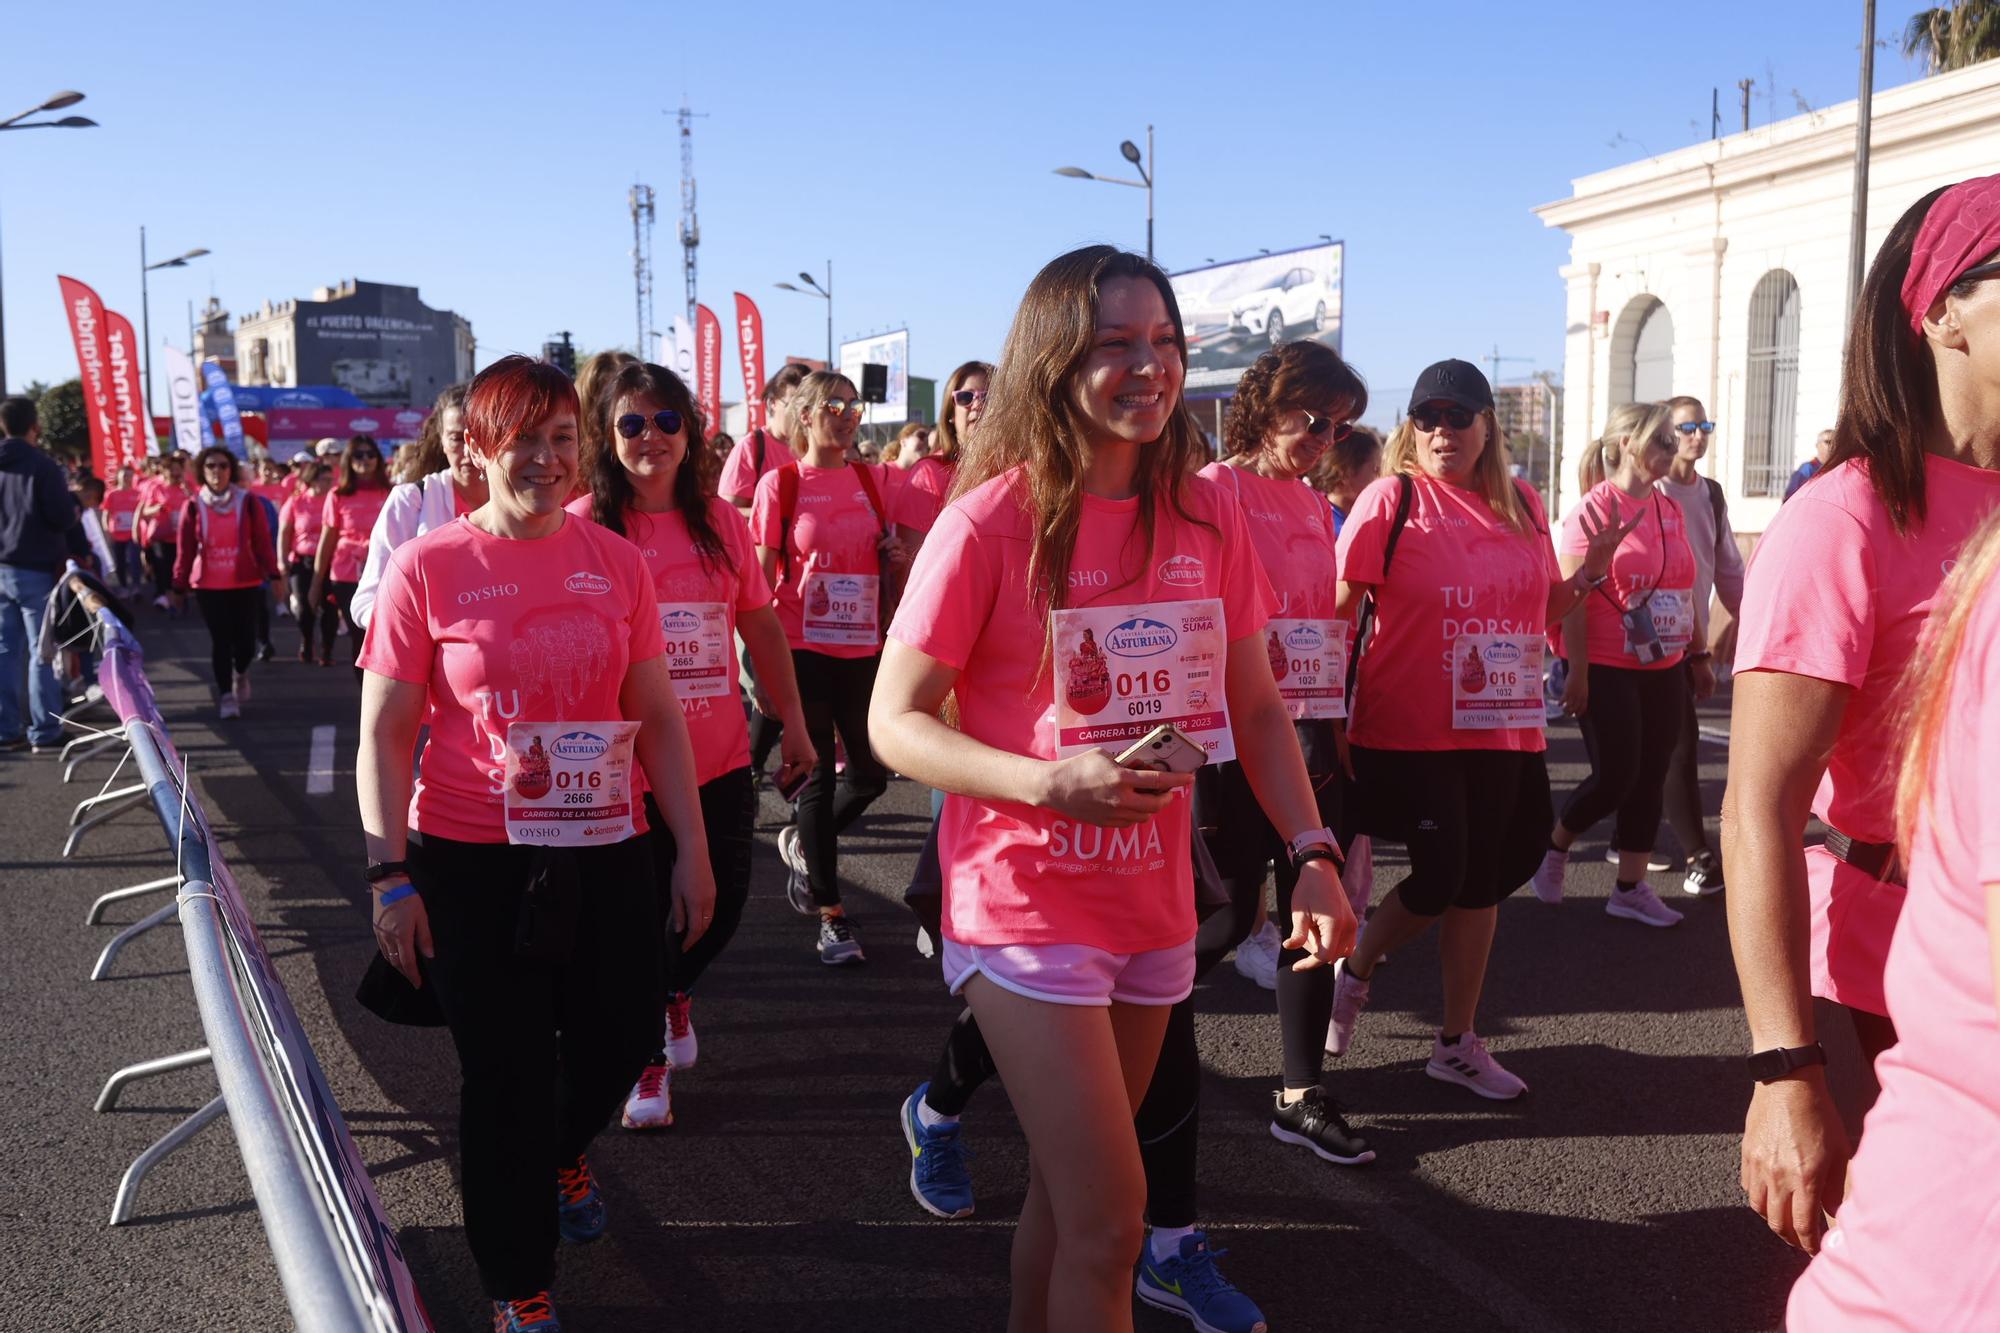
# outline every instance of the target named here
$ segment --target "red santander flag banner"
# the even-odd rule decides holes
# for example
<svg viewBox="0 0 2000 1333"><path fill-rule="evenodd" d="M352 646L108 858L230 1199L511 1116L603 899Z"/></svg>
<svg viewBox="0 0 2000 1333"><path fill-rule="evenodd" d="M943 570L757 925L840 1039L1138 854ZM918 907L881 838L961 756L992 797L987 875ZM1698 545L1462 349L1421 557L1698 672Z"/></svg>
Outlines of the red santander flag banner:
<svg viewBox="0 0 2000 1333"><path fill-rule="evenodd" d="M708 432L711 437L722 429L721 368L722 342L719 321L714 312L705 305L698 305L696 313L697 375L696 397Z"/></svg>
<svg viewBox="0 0 2000 1333"><path fill-rule="evenodd" d="M114 418L118 429L118 466L138 467L152 451L140 377L139 341L128 319L120 314L106 310L105 317L107 362ZM115 478L115 470L100 475Z"/></svg>
<svg viewBox="0 0 2000 1333"><path fill-rule="evenodd" d="M762 429L766 426L762 390L765 379L763 350L764 344L761 315L755 303L743 293L734 293L740 358L745 385L745 399L749 429Z"/></svg>
<svg viewBox="0 0 2000 1333"><path fill-rule="evenodd" d="M105 346L107 334L104 307L93 289L75 279L58 275L59 284L78 359L85 407L92 447L93 473L102 478L115 477L121 437L113 406L110 369Z"/></svg>

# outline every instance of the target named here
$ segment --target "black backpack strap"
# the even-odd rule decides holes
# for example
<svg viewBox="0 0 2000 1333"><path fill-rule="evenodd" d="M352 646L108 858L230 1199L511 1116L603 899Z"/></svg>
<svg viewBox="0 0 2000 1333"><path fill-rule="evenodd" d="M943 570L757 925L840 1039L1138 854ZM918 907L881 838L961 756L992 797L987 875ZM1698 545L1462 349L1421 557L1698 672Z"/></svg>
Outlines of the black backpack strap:
<svg viewBox="0 0 2000 1333"><path fill-rule="evenodd" d="M1414 497L1414 483L1408 474L1398 474L1399 495L1390 530L1385 544L1379 588L1386 581L1397 545L1410 516ZM1359 664L1375 618L1375 592L1371 590L1364 594L1358 613L1354 646L1348 661L1345 698L1351 707L1354 697Z"/></svg>
<svg viewBox="0 0 2000 1333"><path fill-rule="evenodd" d="M753 430L752 435L755 447L755 475L760 478L763 474L766 455L766 436L762 427Z"/></svg>
<svg viewBox="0 0 2000 1333"><path fill-rule="evenodd" d="M1703 477L1714 519L1716 537L1719 541L1726 524L1726 498L1721 484L1713 477Z"/></svg>

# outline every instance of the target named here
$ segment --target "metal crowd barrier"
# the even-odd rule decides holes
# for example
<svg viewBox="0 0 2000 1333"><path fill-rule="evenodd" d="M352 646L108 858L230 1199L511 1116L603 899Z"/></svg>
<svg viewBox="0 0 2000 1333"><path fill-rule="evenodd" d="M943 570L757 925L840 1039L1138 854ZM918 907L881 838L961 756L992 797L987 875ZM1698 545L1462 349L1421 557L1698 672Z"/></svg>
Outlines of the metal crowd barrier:
<svg viewBox="0 0 2000 1333"><path fill-rule="evenodd" d="M432 1328L393 1230L240 891L221 857L156 705L136 637L79 579L69 579L70 592L92 610L102 695L78 700L64 720L84 733L64 750L65 782L90 759L117 754L117 765L98 793L77 805L63 852L68 858L90 828L149 803L170 841L175 874L108 892L92 903L85 924L96 924L110 904L173 888L176 900L119 932L101 953L90 979L103 980L121 949L141 933L174 920L180 927L207 1046L123 1067L108 1079L95 1105L100 1112L113 1108L124 1089L141 1080L204 1064L214 1067L220 1094L138 1155L118 1185L109 1222L116 1227L130 1219L140 1185L149 1171L219 1116L228 1116L292 1314L306 1333L422 1333ZM116 731L94 728L81 719L97 706L110 706L121 722ZM133 780L114 788L129 766Z"/></svg>

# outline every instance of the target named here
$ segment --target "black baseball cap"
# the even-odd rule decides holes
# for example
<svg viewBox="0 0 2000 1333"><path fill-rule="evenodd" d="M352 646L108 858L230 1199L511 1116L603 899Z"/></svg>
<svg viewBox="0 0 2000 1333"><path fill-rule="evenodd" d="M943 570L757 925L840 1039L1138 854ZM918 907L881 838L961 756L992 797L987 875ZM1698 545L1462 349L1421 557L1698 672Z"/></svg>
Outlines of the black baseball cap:
<svg viewBox="0 0 2000 1333"><path fill-rule="evenodd" d="M1491 410L1495 405L1490 383L1478 367L1464 360L1450 359L1432 364L1422 372L1411 395L1408 409L1412 411L1427 402L1444 400L1472 411Z"/></svg>

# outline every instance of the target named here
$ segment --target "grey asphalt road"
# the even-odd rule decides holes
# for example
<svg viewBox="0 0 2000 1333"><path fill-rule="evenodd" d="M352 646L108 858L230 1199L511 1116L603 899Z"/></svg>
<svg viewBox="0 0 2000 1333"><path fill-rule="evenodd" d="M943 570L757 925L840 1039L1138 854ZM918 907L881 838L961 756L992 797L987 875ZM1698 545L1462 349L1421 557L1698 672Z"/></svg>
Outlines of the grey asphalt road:
<svg viewBox="0 0 2000 1333"><path fill-rule="evenodd" d="M1368 1168L1334 1168L1268 1138L1266 1110L1280 1063L1273 999L1223 964L1200 986L1202 1215L1233 1279L1262 1303L1274 1329L1740 1330L1775 1328L1800 1263L1739 1202L1736 1144L1749 1091L1739 1064L1745 1040L1720 899L1675 901L1689 917L1667 932L1605 917L1601 830L1576 857L1570 902L1550 909L1523 892L1504 904L1480 1031L1533 1091L1516 1104L1490 1104L1420 1073L1440 1004L1433 943L1418 942L1381 971L1354 1047L1327 1078L1381 1153ZM609 1237L563 1256L558 1297L568 1327L580 1330L1002 1330L1009 1234L1025 1185L1024 1144L998 1084L983 1092L965 1117L980 1203L973 1219L938 1223L911 1201L896 1107L929 1070L955 1005L916 948L900 893L924 829L925 793L900 780L845 846L841 864L870 963L834 972L815 961L809 925L785 907L773 841L782 810L766 797L752 901L742 930L698 997L701 1065L675 1080L676 1127L655 1137L608 1131L593 1154L612 1209ZM72 861L58 857L67 810L110 774L100 762L65 788L51 759L0 756L0 858L11 925L0 939L0 1010L6 1017L0 1133L0 1327L30 1329L283 1329L290 1322L226 1121L213 1125L145 1184L134 1225L106 1228L113 1186L129 1159L215 1092L211 1072L195 1069L138 1086L112 1114L90 1110L98 1085L118 1065L202 1044L176 927L137 941L105 982L84 980L105 939L164 898L116 910L102 927L81 924L96 893L168 873L158 826L137 811L93 833ZM441 1328L474 1329L486 1318L457 1214L454 1061L444 1034L383 1025L351 999L370 952L351 773L357 693L350 673L280 661L257 669L255 699L243 721L219 723L208 698L204 633L148 610L140 619L160 702ZM306 793L311 734L334 725L338 770L331 795ZM1583 752L1573 727L1556 728L1553 759L1559 791L1579 779ZM1704 750L1711 809L1721 790L1723 750ZM1401 874L1395 848L1378 856L1378 892ZM1160 1333L1187 1325L1142 1308L1137 1326Z"/></svg>

